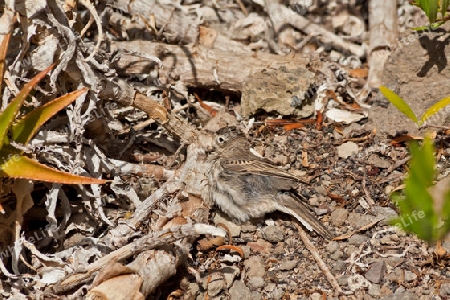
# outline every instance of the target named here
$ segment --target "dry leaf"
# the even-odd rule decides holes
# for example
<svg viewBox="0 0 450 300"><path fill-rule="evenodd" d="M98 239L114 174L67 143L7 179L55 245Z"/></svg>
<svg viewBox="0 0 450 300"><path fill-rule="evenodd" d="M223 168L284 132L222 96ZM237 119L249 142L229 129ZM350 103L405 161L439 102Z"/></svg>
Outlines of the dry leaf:
<svg viewBox="0 0 450 300"><path fill-rule="evenodd" d="M234 251L238 253L244 260L245 256L245 255L242 249L239 247L231 245L224 245L217 248L216 251L220 251L225 250Z"/></svg>
<svg viewBox="0 0 450 300"><path fill-rule="evenodd" d="M368 69L364 68L365 69L353 69L348 71L349 76L355 78L367 78L368 76Z"/></svg>
<svg viewBox="0 0 450 300"><path fill-rule="evenodd" d="M225 244L225 239L224 237L216 236L218 237L209 238L205 238L197 241L198 245L197 246L197 250L202 251L206 251L210 249L215 247L219 247Z"/></svg>

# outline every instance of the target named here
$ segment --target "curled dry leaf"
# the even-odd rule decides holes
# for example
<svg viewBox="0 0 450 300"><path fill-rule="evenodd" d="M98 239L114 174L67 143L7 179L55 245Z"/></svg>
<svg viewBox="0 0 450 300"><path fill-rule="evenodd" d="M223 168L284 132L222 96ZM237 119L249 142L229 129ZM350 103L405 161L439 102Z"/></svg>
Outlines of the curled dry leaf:
<svg viewBox="0 0 450 300"><path fill-rule="evenodd" d="M225 239L226 238L218 236L220 237L206 238L204 238L197 241L198 245L197 246L197 250L202 251L206 251L212 249L212 248L221 246L225 244Z"/></svg>
<svg viewBox="0 0 450 300"><path fill-rule="evenodd" d="M224 251L222 250L234 251L238 253L244 260L245 256L245 255L242 249L242 248L236 246L230 245L224 245L217 248L216 251Z"/></svg>
<svg viewBox="0 0 450 300"><path fill-rule="evenodd" d="M368 69L351 69L353 70L349 70L349 74L351 77L358 78L366 78L368 75Z"/></svg>

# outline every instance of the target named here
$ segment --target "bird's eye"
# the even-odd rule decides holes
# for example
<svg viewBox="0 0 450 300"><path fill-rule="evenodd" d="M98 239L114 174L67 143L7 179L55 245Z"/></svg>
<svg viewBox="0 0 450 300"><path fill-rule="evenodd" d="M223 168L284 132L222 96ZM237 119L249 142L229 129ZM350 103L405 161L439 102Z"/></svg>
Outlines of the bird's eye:
<svg viewBox="0 0 450 300"><path fill-rule="evenodd" d="M225 141L224 137L220 136L218 136L217 139L218 144L222 145Z"/></svg>

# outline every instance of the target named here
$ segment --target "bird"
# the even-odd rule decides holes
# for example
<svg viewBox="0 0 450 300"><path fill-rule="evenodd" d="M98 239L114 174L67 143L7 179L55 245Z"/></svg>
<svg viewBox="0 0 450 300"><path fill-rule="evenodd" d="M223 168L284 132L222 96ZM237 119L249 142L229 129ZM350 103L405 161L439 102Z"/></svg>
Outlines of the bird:
<svg viewBox="0 0 450 300"><path fill-rule="evenodd" d="M254 155L250 150L250 143L242 132L236 127L223 127L216 132L215 152L208 156L210 166L207 172L208 186L206 198L209 203L214 203L233 220L240 224L250 219L264 216L268 212L279 211L289 214L299 221L308 231L314 231L326 239L331 239L332 235L329 231L317 218L312 212L308 203L299 198L295 192L300 180L286 171L279 168L269 160Z"/></svg>

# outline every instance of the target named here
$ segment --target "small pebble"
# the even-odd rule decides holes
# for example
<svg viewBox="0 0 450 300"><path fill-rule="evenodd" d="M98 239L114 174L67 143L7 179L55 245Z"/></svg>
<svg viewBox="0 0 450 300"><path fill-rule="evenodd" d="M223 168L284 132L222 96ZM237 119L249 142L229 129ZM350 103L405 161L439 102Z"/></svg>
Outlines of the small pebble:
<svg viewBox="0 0 450 300"><path fill-rule="evenodd" d="M284 240L284 235L283 228L279 226L267 226L263 231L263 235L266 240L273 243L280 242Z"/></svg>

